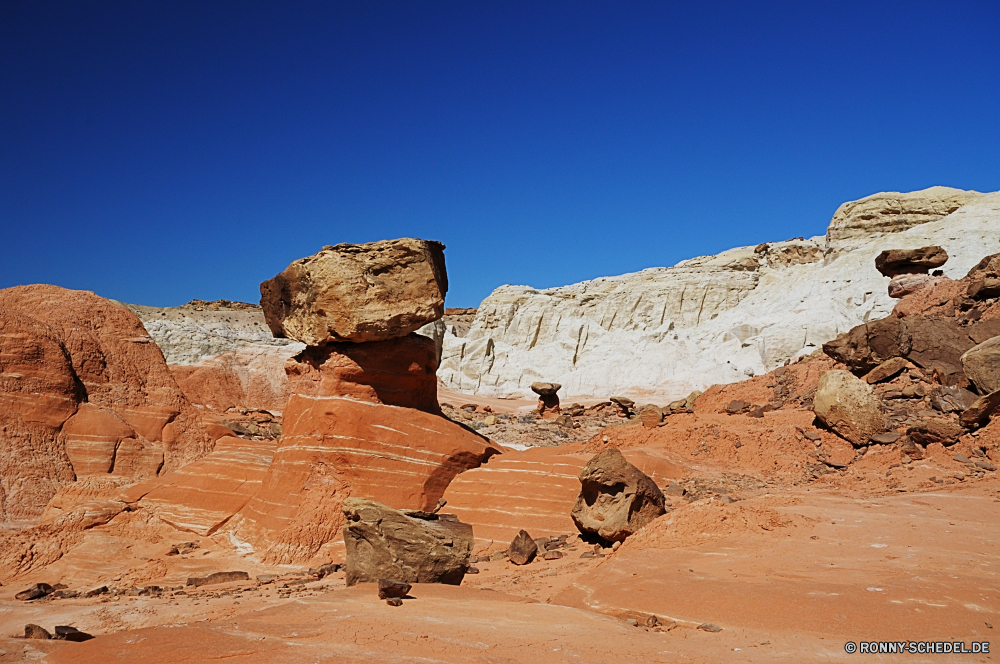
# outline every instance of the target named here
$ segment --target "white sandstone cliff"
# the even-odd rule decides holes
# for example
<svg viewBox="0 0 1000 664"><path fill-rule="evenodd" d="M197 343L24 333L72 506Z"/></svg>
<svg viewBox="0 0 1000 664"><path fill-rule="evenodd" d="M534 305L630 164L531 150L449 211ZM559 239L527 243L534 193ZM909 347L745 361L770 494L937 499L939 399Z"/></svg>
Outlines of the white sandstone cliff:
<svg viewBox="0 0 1000 664"><path fill-rule="evenodd" d="M876 271L873 258L884 249L941 245L951 256L943 269L947 277L960 278L985 255L1000 251L1000 193L986 194L938 187L913 193L881 193L839 207L825 236L733 249L714 256L694 258L675 265L544 290L503 285L484 300L466 337L446 334L439 378L450 389L493 396L528 395L532 381L561 382L564 396L597 397L624 394L668 401L713 384L733 382L764 372L818 348L823 343L865 321L888 316L896 302L887 295L888 279Z"/></svg>

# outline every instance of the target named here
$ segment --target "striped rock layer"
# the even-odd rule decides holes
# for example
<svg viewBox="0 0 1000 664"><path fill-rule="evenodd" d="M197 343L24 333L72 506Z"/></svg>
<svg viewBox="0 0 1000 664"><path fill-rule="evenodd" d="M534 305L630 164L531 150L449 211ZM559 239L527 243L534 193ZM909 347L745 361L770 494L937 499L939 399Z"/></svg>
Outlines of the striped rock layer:
<svg viewBox="0 0 1000 664"><path fill-rule="evenodd" d="M163 356L136 316L127 309L87 291L74 291L47 285L31 285L0 290L0 521L34 521L61 485L80 477L112 474L134 479L153 477L176 468L209 452L211 444L198 416L171 376Z"/></svg>

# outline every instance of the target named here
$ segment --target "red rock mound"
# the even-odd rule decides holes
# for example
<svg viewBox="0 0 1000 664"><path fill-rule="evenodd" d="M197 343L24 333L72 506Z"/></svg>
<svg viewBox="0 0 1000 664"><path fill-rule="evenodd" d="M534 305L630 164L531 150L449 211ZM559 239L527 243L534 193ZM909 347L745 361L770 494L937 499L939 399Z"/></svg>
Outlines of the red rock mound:
<svg viewBox="0 0 1000 664"><path fill-rule="evenodd" d="M197 415L169 373L162 355L134 313L92 293L41 284L0 290L0 480L0 518L6 521L29 521L38 517L60 484L82 476L114 474L135 479L153 477L205 454L211 446Z"/></svg>

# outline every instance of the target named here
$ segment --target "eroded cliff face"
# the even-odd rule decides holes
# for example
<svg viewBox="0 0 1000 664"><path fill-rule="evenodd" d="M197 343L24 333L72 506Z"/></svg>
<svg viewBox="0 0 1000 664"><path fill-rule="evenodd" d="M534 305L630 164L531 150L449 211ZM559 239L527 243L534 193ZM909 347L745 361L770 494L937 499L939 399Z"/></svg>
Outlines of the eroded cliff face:
<svg viewBox="0 0 1000 664"><path fill-rule="evenodd" d="M531 382L542 380L560 382L566 395L604 397L614 393L630 393L670 400L716 383L729 383L768 371L796 357L817 350L821 344L863 322L887 316L895 303L887 294L889 279L876 271L873 258L884 249L942 245L951 257L943 269L946 275L960 278L983 256L994 251L1000 231L1000 193L987 194L938 187L909 194L879 194L840 206L826 236L740 248L662 268L539 291L523 286L501 286L483 302L466 337L446 334L439 377L447 388L494 396L525 394Z"/></svg>

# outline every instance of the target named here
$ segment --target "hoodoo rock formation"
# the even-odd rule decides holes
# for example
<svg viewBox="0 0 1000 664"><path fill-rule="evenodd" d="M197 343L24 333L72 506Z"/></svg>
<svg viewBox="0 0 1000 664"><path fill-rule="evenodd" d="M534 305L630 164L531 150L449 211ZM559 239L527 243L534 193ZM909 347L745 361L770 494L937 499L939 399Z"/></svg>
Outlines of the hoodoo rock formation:
<svg viewBox="0 0 1000 664"><path fill-rule="evenodd" d="M284 411L283 433L260 489L232 521L235 532L272 562L289 562L308 558L341 534L343 500L349 496L374 500L398 509L432 510L454 476L478 465L498 450L477 434L441 416L437 400L437 356L434 341L411 331L441 315L447 282L441 244L408 239L360 245L340 245L293 264L283 275L261 285L262 305L273 329L281 324L283 333L311 344L286 364L291 395Z"/></svg>
<svg viewBox="0 0 1000 664"><path fill-rule="evenodd" d="M172 377L160 351L132 311L87 291L73 291L53 286L35 285L0 290L0 515L1 521L30 521L36 519L61 485L86 476L118 476L134 479L152 478L194 460L211 450L211 442L197 414Z"/></svg>
<svg viewBox="0 0 1000 664"><path fill-rule="evenodd" d="M918 192L878 194L840 206L824 236L738 248L660 268L543 290L520 286L501 286L483 301L467 334L446 334L440 376L446 388L489 396L528 395L531 383L541 380L560 382L566 396L606 398L611 393L667 402L714 384L731 383L761 374L819 349L822 344L861 324L887 317L897 303L887 292L892 279L876 270L875 258L888 248L903 251L940 246L928 266L947 254L942 277L920 275L920 286L962 277L983 256L983 248L996 246L1000 215L1000 193L985 194L938 187ZM926 291L915 284L898 284L897 296ZM985 274L979 289L990 292Z"/></svg>
<svg viewBox="0 0 1000 664"><path fill-rule="evenodd" d="M414 239L399 239L360 245L343 244L325 248L315 255L295 261L282 273L261 285L261 303L267 323L276 337L287 337L314 346L336 341L368 342L399 338L443 316L444 298L448 288L442 244Z"/></svg>

